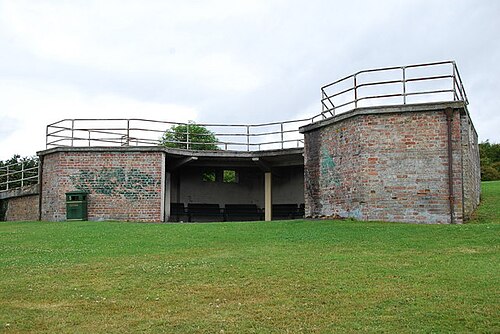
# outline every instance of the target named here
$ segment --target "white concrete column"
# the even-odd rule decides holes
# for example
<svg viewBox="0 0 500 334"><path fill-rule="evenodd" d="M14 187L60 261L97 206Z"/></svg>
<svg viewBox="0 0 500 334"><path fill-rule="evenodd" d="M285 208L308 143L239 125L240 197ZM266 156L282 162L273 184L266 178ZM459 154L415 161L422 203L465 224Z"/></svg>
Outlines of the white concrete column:
<svg viewBox="0 0 500 334"><path fill-rule="evenodd" d="M271 172L266 172L265 175L265 221L271 221L272 219L272 176Z"/></svg>

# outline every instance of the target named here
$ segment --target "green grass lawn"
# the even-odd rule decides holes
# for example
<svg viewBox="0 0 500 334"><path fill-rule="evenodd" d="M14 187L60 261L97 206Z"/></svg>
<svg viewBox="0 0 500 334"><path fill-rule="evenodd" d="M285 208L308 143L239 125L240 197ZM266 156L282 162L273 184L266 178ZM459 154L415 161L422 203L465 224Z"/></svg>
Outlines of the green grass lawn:
<svg viewBox="0 0 500 334"><path fill-rule="evenodd" d="M21 332L118 333L128 332L187 333L267 333L404 332L431 333L500 332L499 231L500 182L483 183L483 204L473 223L462 225L422 225L344 221L301 221L195 224L145 224L106 222L68 222L62 223L30 222L0 223L0 332L11 333Z"/></svg>

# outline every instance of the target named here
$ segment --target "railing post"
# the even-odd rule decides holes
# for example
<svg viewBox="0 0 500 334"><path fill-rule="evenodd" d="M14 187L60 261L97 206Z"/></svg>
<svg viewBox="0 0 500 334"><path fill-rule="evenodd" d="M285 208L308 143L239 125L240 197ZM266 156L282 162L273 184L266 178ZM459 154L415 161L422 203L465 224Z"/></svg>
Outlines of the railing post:
<svg viewBox="0 0 500 334"><path fill-rule="evenodd" d="M250 126L248 125L246 126L247 132L247 151L250 151L249 147L250 141Z"/></svg>
<svg viewBox="0 0 500 334"><path fill-rule="evenodd" d="M190 136L189 129L189 121L186 125L186 149L189 149Z"/></svg>
<svg viewBox="0 0 500 334"><path fill-rule="evenodd" d="M322 94L320 95L322 95L321 98L322 112L323 114L326 110L324 102L324 99L326 95L323 89L321 89Z"/></svg>
<svg viewBox="0 0 500 334"><path fill-rule="evenodd" d="M49 135L49 127L47 124L46 129L46 149L48 149L48 145L49 137L48 139Z"/></svg>
<svg viewBox="0 0 500 334"><path fill-rule="evenodd" d="M455 64L453 61L452 66L452 73L453 73L452 77L453 83L453 99L454 101L458 100L458 95L456 91L456 82L457 84L456 75Z"/></svg>
<svg viewBox="0 0 500 334"><path fill-rule="evenodd" d="M127 119L126 137L126 146L129 146L130 142L130 119Z"/></svg>
<svg viewBox="0 0 500 334"><path fill-rule="evenodd" d="M91 131L90 130L86 130L88 131L88 145L90 148L91 144Z"/></svg>
<svg viewBox="0 0 500 334"><path fill-rule="evenodd" d="M24 162L22 162L21 165L21 187L25 186L24 185L24 175L25 177L24 173L25 175L24 170Z"/></svg>
<svg viewBox="0 0 500 334"><path fill-rule="evenodd" d="M357 90L357 78L356 73L353 78L354 78L354 98L355 108L357 108L358 97Z"/></svg>
<svg viewBox="0 0 500 334"><path fill-rule="evenodd" d="M72 119L71 122L71 147L73 147L74 143L74 119Z"/></svg>
<svg viewBox="0 0 500 334"><path fill-rule="evenodd" d="M280 124L281 128L281 149L285 148L284 147L284 127L283 123Z"/></svg>
<svg viewBox="0 0 500 334"><path fill-rule="evenodd" d="M9 190L9 167L7 164L6 169L6 190Z"/></svg>
<svg viewBox="0 0 500 334"><path fill-rule="evenodd" d="M405 71L406 67L404 65L402 68L402 75L403 91L403 104L406 104L406 75Z"/></svg>

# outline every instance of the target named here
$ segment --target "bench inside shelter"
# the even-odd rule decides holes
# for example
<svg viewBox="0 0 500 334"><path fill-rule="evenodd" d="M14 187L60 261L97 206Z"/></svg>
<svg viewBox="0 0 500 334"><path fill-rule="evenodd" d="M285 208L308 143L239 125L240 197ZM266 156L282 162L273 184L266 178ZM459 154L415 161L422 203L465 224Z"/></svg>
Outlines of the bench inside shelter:
<svg viewBox="0 0 500 334"><path fill-rule="evenodd" d="M198 222L208 221L212 222L223 221L257 221L264 220L265 213L264 209L260 208L255 204L226 204L222 209L219 204L199 203L190 203L186 206L182 203L171 203L170 212L170 221L177 222L182 221L193 222ZM276 220L283 219L295 219L304 217L305 204L272 204L272 218Z"/></svg>
<svg viewBox="0 0 500 334"><path fill-rule="evenodd" d="M255 220L264 220L264 212L255 204L226 204L225 209L226 221L234 221Z"/></svg>
<svg viewBox="0 0 500 334"><path fill-rule="evenodd" d="M224 213L221 209L218 204L194 203L189 203L187 207L188 221L225 221Z"/></svg>
<svg viewBox="0 0 500 334"><path fill-rule="evenodd" d="M170 206L170 221L178 222L181 221L185 221L189 220L188 216L184 203L171 203Z"/></svg>
<svg viewBox="0 0 500 334"><path fill-rule="evenodd" d="M272 207L272 218L275 219L294 219L299 217L298 212L298 208L297 204L273 204Z"/></svg>

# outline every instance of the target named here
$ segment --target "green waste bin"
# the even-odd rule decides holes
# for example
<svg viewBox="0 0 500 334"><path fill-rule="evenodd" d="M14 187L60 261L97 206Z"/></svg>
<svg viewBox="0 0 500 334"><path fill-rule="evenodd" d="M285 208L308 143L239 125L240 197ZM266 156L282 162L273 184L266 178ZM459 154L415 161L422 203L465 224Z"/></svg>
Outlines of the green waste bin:
<svg viewBox="0 0 500 334"><path fill-rule="evenodd" d="M75 191L66 193L66 212L67 220L87 220L87 193L79 191Z"/></svg>

